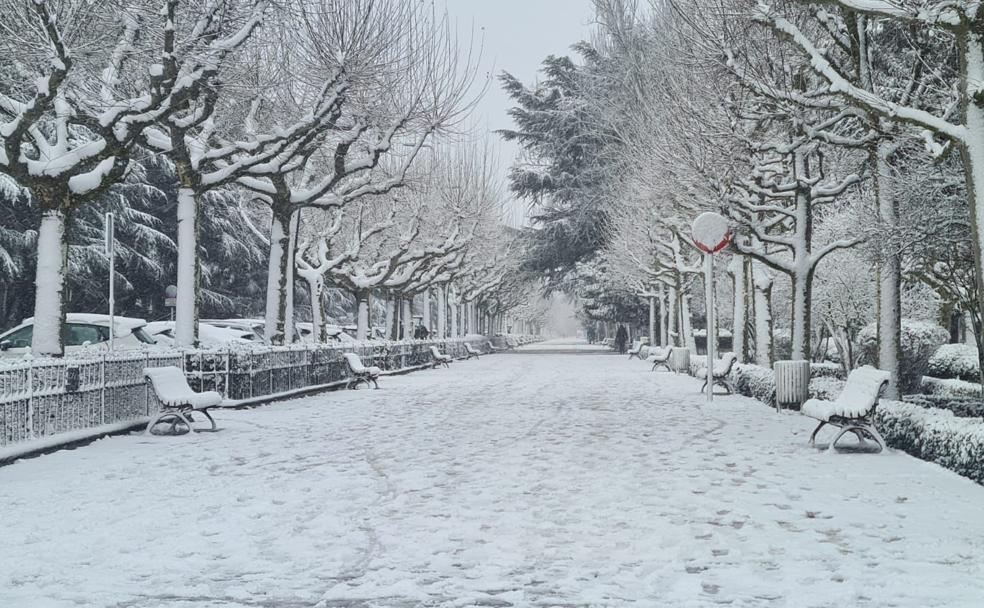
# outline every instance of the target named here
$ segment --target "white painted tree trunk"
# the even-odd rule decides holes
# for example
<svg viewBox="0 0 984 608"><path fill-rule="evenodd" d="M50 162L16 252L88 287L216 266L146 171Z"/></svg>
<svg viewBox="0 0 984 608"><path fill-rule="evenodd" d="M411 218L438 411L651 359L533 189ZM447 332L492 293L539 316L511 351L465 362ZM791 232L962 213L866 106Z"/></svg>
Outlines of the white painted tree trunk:
<svg viewBox="0 0 984 608"><path fill-rule="evenodd" d="M771 367L774 360L773 323L772 316L771 297L773 278L760 262L753 262L752 266L753 286L753 310L755 325L755 364L765 367Z"/></svg>
<svg viewBox="0 0 984 608"><path fill-rule="evenodd" d="M396 327L396 300L394 296L388 295L386 302L386 312L385 331L388 339L392 339L395 340L397 336Z"/></svg>
<svg viewBox="0 0 984 608"><path fill-rule="evenodd" d="M980 287L984 284L984 103L978 100L981 96L981 84L984 80L984 35L979 30L980 17L975 16L975 25L966 27L958 37L958 43L963 53L961 81L962 96L965 100L966 123L968 134L964 143L962 157L964 162L974 248L976 273L978 285L978 307L981 318L984 318L984 288ZM978 348L978 361L984 383L984 349Z"/></svg>
<svg viewBox="0 0 984 608"><path fill-rule="evenodd" d="M323 305L324 282L321 273L311 272L307 273L301 272L301 277L305 280L308 285L311 302L312 318L312 337L318 343L324 343L328 340L325 330L325 317Z"/></svg>
<svg viewBox="0 0 984 608"><path fill-rule="evenodd" d="M369 338L370 308L371 300L371 294L368 290L356 293L357 301L357 340L364 341ZM387 311L389 314L389 302L387 305Z"/></svg>
<svg viewBox="0 0 984 608"><path fill-rule="evenodd" d="M447 338L447 314L446 293L447 287L444 285L439 285L436 290L437 310L437 336L441 339Z"/></svg>
<svg viewBox="0 0 984 608"><path fill-rule="evenodd" d="M62 356L64 352L62 329L65 317L64 294L65 272L68 260L68 251L65 214L59 209L48 209L43 212L37 239L37 262L35 286L36 290L34 316L35 322L32 340L32 354L36 356Z"/></svg>
<svg viewBox="0 0 984 608"><path fill-rule="evenodd" d="M183 187L178 189L177 204L177 238L178 242L177 277L177 291L175 313L175 337L178 347L193 348L197 342L199 274L198 239L198 212L196 195L193 189Z"/></svg>

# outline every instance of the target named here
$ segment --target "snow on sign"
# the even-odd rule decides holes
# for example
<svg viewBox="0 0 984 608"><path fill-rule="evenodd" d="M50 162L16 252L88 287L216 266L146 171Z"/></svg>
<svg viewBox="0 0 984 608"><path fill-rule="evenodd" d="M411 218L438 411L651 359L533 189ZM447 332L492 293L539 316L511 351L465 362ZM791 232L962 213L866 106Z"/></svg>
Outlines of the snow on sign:
<svg viewBox="0 0 984 608"><path fill-rule="evenodd" d="M728 220L716 213L706 212L697 217L692 224L692 236L697 247L705 253L714 254L723 249L729 242L731 237Z"/></svg>

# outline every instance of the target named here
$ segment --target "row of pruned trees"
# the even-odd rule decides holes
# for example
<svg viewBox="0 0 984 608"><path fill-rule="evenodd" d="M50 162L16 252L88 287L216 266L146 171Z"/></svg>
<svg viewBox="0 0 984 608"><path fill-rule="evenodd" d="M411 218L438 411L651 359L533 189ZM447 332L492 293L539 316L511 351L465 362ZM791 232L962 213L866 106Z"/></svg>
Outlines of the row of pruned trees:
<svg viewBox="0 0 984 608"><path fill-rule="evenodd" d="M600 27L595 42L579 47L586 60L574 73L578 125L583 141L601 142L601 150L590 149L606 193L580 192L585 209L605 208L604 238L595 255L639 295L660 301L668 340L687 341L690 311L704 306L698 288L691 303L685 294L703 283L698 253L689 243L689 224L700 211L715 210L731 218L735 244L721 262L719 276L730 274L732 305L723 317L733 320L736 351L742 359L769 364L776 356L815 359L835 353L848 369L857 359L852 350L862 326L877 321L878 349L876 364L893 372L892 392L897 390L903 312L934 315L924 300L942 300L945 309L964 309L979 326L981 250L977 227L977 115L981 110L973 68L982 47L974 32L981 18L975 3L789 2L777 5L729 0L691 0L673 3L596 0ZM543 87L526 91L542 103L553 91ZM535 160L557 166L557 159L540 154ZM565 123L566 141L575 141Z"/></svg>
<svg viewBox="0 0 984 608"><path fill-rule="evenodd" d="M266 336L274 345L290 340L294 276L311 285L315 311L321 311L321 289L327 284L353 292L366 312L367 293L399 294L405 298L465 275L484 230L495 230L497 195L488 182L488 158L450 159L448 136L457 133L485 85L478 68L480 46L459 36L446 15L413 0L246 0L36 0L4 0L0 6L0 55L18 58L0 67L0 179L30 206L22 225L3 226L0 248L35 250L34 353L61 355L67 284L78 256L78 233L89 210L116 196L129 211L127 189L146 190L148 159L157 159L177 184L172 207L176 237L159 241L176 253L176 339L183 346L196 344L203 275L221 275L232 270L202 254L217 242L249 240L266 251ZM444 183L424 171L413 173L417 164L442 166ZM0 255L4 272L24 271L10 255Z"/></svg>

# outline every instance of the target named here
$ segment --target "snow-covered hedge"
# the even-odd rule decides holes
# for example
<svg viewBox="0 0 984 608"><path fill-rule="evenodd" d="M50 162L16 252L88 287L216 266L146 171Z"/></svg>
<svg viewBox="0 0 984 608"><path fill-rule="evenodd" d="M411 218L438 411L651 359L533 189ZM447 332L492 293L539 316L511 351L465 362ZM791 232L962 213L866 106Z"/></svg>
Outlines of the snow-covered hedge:
<svg viewBox="0 0 984 608"><path fill-rule="evenodd" d="M931 395L950 397L977 397L981 396L981 385L979 384L956 379L941 379L928 376L924 376L921 384L922 392Z"/></svg>
<svg viewBox="0 0 984 608"><path fill-rule="evenodd" d="M900 362L900 389L903 394L918 393L922 376L927 373L928 362L932 356L949 338L949 332L935 324L905 319L902 323L902 358ZM877 328L872 324L863 329L859 334L859 346L862 351L862 363L874 364L878 361Z"/></svg>
<svg viewBox="0 0 984 608"><path fill-rule="evenodd" d="M843 367L838 363L826 361L824 362L816 363L811 363L811 378L830 378L843 379L845 378Z"/></svg>
<svg viewBox="0 0 984 608"><path fill-rule="evenodd" d="M876 412L876 426L891 447L903 450L914 456L940 465L984 484L984 421L978 418L958 418L950 411L932 408L925 408L915 404L893 401L882 401Z"/></svg>
<svg viewBox="0 0 984 608"><path fill-rule="evenodd" d="M771 369L752 364L737 364L733 367L730 377L735 389L739 394L757 399L771 406L775 406L775 374Z"/></svg>
<svg viewBox="0 0 984 608"><path fill-rule="evenodd" d="M929 361L926 373L930 376L945 379L958 379L970 382L980 382L979 370L978 353L975 346L967 344L945 344L938 348Z"/></svg>
<svg viewBox="0 0 984 608"><path fill-rule="evenodd" d="M904 401L925 407L942 409L952 411L957 417L984 417L984 400L980 397L971 397L927 395L908 395L904 397Z"/></svg>

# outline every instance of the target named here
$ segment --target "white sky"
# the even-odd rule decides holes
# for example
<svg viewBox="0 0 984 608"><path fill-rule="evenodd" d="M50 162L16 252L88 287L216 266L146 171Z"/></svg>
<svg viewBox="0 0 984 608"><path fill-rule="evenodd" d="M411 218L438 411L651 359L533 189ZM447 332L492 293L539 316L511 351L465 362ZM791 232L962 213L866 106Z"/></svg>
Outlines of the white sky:
<svg viewBox="0 0 984 608"><path fill-rule="evenodd" d="M467 32L473 21L477 36L484 35L483 68L497 75L503 71L509 72L528 85L534 81L541 63L545 56L569 54L571 45L588 37L594 15L591 0L446 0L450 16L458 21L460 31ZM496 79L476 109L474 118L478 125L485 126L491 131L513 126L506 112L512 105ZM504 177L516 153L516 146L493 136L500 150L500 171ZM526 204L518 201L514 208L520 216ZM520 224L519 216L512 221Z"/></svg>

